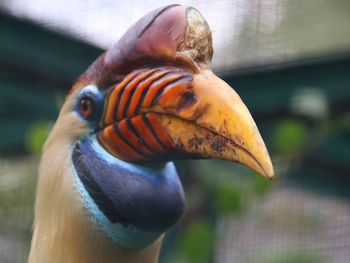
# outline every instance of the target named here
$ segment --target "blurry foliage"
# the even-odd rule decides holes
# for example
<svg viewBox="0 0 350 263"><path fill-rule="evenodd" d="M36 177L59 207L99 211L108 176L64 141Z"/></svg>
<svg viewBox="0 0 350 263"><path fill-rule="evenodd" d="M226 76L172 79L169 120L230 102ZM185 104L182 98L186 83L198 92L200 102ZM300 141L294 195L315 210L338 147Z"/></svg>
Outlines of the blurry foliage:
<svg viewBox="0 0 350 263"><path fill-rule="evenodd" d="M9 262L17 263L26 262L27 257L29 250L30 242L32 233L31 228L33 220L33 208L37 175L37 166L38 162L37 158L28 158L24 160L16 160L6 161L2 160L0 163L0 244L0 262Z"/></svg>
<svg viewBox="0 0 350 263"><path fill-rule="evenodd" d="M234 164L227 162L215 160L206 160L204 161L196 161L190 164L192 173L199 176L195 176L196 183L186 190L188 200L193 200L193 194L195 195L196 205L194 209L211 207L209 214L215 214L215 217L242 217L247 209L257 200L262 198L270 192L274 187L276 181L270 181L258 174L240 165ZM271 152L272 157L277 157L278 162L274 162L275 169L278 171L281 166L286 166L291 156L295 156L304 151L311 138L311 128L305 119L284 119L276 123L273 127L271 134L273 148ZM176 240L180 245L177 260L173 262L209 262L207 257L213 255L213 245L216 237L210 224L207 211L203 210L201 214L194 220L187 224L188 230L183 234L183 238ZM293 263L297 262L304 263L323 262L312 256L301 254L294 254L287 250L285 256L279 253L277 257L272 256L257 262L270 263ZM317 225L314 221L310 222L303 218L299 218L300 214L294 211L292 216L287 209L283 214L287 215L282 219L288 222L292 217L297 222L303 222L309 231L313 225ZM294 226L299 230L299 223ZM278 223L283 227L283 222ZM208 204L208 196L210 196L210 200ZM287 223L286 227L290 227Z"/></svg>
<svg viewBox="0 0 350 263"><path fill-rule="evenodd" d="M195 178L196 183L192 185L185 184L187 199L189 204L185 217L191 214L191 210L195 210L195 219L189 220L185 226L184 232L180 234L180 238L175 241L178 245L178 251L173 257L171 261L164 261L174 263L201 263L212 262L211 258L214 253L213 246L216 238L215 225L212 216L218 217L223 216L230 216L240 217L251 202L267 194L274 184L274 182L270 181L258 174L240 165L233 163L217 160L198 160L190 163L192 173L199 176ZM193 206L193 200L196 200L194 204Z"/></svg>
<svg viewBox="0 0 350 263"><path fill-rule="evenodd" d="M335 136L342 133L349 133L350 131L350 112L347 112L347 113L337 116L335 117L337 118L333 118L331 123L329 123L329 131L330 135Z"/></svg>
<svg viewBox="0 0 350 263"><path fill-rule="evenodd" d="M268 192L271 188L273 184L272 183L270 180L268 180L260 175L256 173L255 172L255 176L253 178L253 183L252 188L253 186L253 191L256 195L261 196L262 196L268 193Z"/></svg>
<svg viewBox="0 0 350 263"><path fill-rule="evenodd" d="M210 259L212 255L212 249L214 242L214 227L212 223L205 219L201 219L191 224L188 229L184 231L179 243L180 244L181 258L183 259L182 263L202 263L211 262Z"/></svg>
<svg viewBox="0 0 350 263"><path fill-rule="evenodd" d="M237 214L242 208L241 194L236 188L231 185L228 184L226 185L219 186L216 192L215 199L215 206L216 210L218 213L227 214Z"/></svg>
<svg viewBox="0 0 350 263"><path fill-rule="evenodd" d="M303 149L307 141L307 138L309 134L308 129L305 123L301 120L293 119L288 120L284 120L279 122L276 127L273 138L273 142L275 151L279 154L286 155L291 155L295 154Z"/></svg>
<svg viewBox="0 0 350 263"><path fill-rule="evenodd" d="M26 141L26 147L29 153L36 154L40 154L43 146L49 134L52 127L50 123L42 121L38 121L33 123L30 127L27 132Z"/></svg>

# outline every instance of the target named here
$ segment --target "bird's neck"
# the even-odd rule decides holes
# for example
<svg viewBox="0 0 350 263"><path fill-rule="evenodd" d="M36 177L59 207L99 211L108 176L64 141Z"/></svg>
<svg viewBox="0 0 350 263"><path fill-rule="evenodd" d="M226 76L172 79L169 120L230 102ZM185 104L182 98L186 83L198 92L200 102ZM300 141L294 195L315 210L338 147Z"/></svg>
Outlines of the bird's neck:
<svg viewBox="0 0 350 263"><path fill-rule="evenodd" d="M106 236L100 229L97 224L94 224L86 215L86 208L76 201L81 198L74 189L73 179L71 175L72 163L68 153L70 152L70 144L49 142L43 154L40 167L35 208L35 213L34 230L29 259L29 263L54 263L58 262L73 263L79 262L90 263L100 262L109 263L157 263L162 240L162 236L145 249L139 250L130 250L123 248ZM51 141L55 141L53 137Z"/></svg>

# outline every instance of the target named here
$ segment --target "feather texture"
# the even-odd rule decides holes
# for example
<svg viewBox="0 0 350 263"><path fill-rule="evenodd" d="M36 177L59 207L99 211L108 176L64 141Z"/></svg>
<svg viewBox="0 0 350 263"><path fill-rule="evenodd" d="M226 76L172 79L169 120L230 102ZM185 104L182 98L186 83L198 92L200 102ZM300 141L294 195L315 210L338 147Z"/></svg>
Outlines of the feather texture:
<svg viewBox="0 0 350 263"><path fill-rule="evenodd" d="M102 262L107 263L123 263L127 262L140 263L157 263L162 237L145 249L138 251L124 249L107 237L96 224L93 224L87 215L87 211L73 184L71 152L74 142L80 134L84 133L87 128L78 115L71 111L75 102L74 96L70 96L67 100L56 123L61 125L55 125L45 145L39 172L39 177L35 209L35 217L33 237L29 259L29 263L75 263L79 262L90 263Z"/></svg>

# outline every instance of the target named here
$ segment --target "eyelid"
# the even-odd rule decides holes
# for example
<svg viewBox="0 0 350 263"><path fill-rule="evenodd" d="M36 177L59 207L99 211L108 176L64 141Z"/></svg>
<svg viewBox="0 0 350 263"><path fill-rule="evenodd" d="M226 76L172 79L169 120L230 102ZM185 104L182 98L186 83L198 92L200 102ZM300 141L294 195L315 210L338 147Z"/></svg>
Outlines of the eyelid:
<svg viewBox="0 0 350 263"><path fill-rule="evenodd" d="M77 98L76 109L76 110L82 118L88 121L93 123L96 122L96 126L100 118L101 113L102 115L104 101L105 93L100 91L95 85L88 85L81 89ZM88 99L92 101L92 105L91 110L88 114L84 114L84 113L81 109L81 101L84 99Z"/></svg>

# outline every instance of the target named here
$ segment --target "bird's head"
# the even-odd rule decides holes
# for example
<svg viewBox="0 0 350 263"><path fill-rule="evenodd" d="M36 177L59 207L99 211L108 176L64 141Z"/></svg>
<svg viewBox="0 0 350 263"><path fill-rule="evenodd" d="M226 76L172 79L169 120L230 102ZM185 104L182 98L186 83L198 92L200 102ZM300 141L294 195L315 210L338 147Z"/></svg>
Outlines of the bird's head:
<svg viewBox="0 0 350 263"><path fill-rule="evenodd" d="M77 81L67 97L53 131L56 144L69 143L75 187L87 208L87 216L97 223L108 236L123 246L129 248L138 248L147 246L178 220L184 209L184 194L174 166L170 161L176 159L188 159L211 158L227 160L240 163L247 166L268 178L272 178L274 173L267 150L256 126L248 110L236 92L208 68L213 54L211 33L207 23L197 10L177 5L173 5L153 11L134 24L117 43L98 58ZM50 147L51 140L47 143L46 148Z"/></svg>

